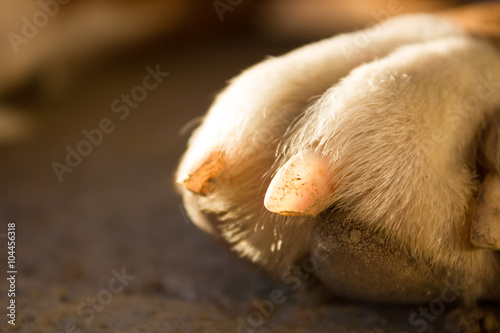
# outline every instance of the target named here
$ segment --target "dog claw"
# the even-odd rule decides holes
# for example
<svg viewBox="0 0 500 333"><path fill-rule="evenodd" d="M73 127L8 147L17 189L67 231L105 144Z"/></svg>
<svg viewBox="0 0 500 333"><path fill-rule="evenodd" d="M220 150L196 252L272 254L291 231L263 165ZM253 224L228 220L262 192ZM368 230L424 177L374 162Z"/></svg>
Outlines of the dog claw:
<svg viewBox="0 0 500 333"><path fill-rule="evenodd" d="M330 192L329 188L332 177L331 177L327 160L322 156L311 151L307 151L302 154L298 154L294 156L282 167L279 170L271 182L266 193L264 204L269 211L282 215L293 216L310 216L314 217L327 207L327 200Z"/></svg>
<svg viewBox="0 0 500 333"><path fill-rule="evenodd" d="M479 247L493 249L497 250L500 249L500 175L492 173L489 173L483 183L477 199L475 212L471 228L471 240L473 244Z"/></svg>
<svg viewBox="0 0 500 333"><path fill-rule="evenodd" d="M220 179L225 168L225 162L224 153L218 151L214 151L194 171L183 177L181 177L176 181L192 192L205 196L213 192L217 187L218 180Z"/></svg>

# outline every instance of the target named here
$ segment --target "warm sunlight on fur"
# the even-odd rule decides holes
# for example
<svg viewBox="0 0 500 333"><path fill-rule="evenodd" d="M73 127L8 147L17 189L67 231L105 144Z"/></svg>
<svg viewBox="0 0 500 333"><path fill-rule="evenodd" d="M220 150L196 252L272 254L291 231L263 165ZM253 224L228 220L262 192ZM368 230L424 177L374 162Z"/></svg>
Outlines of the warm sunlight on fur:
<svg viewBox="0 0 500 333"><path fill-rule="evenodd" d="M188 213L197 225L230 244L239 255L260 265L277 276L282 276L294 263L318 250L328 251L329 256L315 274L336 294L364 300L409 303L432 300L449 283L464 286L460 297L467 302L500 298L500 264L498 254L488 246L473 245L470 238L477 195L486 174L499 174L500 51L494 46L498 38L491 26L500 22L499 4L481 7L483 16L496 17L484 30L470 20L481 19L481 14L468 15L474 8L438 15L419 14L399 16L365 30L341 35L305 46L280 57L271 58L243 72L218 97L201 125L194 133L178 170L178 179L187 179L194 173L204 176L196 182L210 184L209 190L201 192L180 187ZM212 152L225 155L217 173L200 171L200 166L209 165ZM281 187L271 186L272 197L264 205L266 192L274 176ZM302 153L310 160L296 166ZM497 193L500 189L490 184L487 193ZM488 219L487 224L500 223L500 219ZM317 167L318 175L311 171L311 165ZM273 199L286 199L282 205ZM327 178L320 175L326 169Z"/></svg>

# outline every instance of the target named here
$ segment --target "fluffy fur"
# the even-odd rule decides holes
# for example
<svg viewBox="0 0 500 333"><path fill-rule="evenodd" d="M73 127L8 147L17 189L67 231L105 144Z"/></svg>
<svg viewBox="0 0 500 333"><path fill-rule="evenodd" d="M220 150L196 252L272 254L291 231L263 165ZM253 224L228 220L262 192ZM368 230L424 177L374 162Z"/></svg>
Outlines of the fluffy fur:
<svg viewBox="0 0 500 333"><path fill-rule="evenodd" d="M194 133L178 170L177 177L183 179L199 166L214 152L220 152L224 160L224 171L217 177L214 190L203 196L180 187L188 213L198 226L229 245L241 256L280 276L301 258L308 256L321 244L336 242L325 236L335 229L332 223L342 216L341 225L348 229L354 226L384 243L375 257L370 239L339 253L346 258L330 258L321 268L318 275L333 291L342 294L344 290L360 290L354 297L380 301L414 302L432 299L449 278L458 277L468 288L461 296L467 300L499 297L499 260L494 251L472 247L469 239L471 212L481 179L476 170L476 157L480 151L487 170L500 170L499 158L500 52L488 43L469 36L459 27L445 19L430 15L410 15L395 18L366 30L343 35L306 46L283 56L269 59L245 71L220 94L201 125ZM317 218L281 216L270 213L263 206L264 195L272 177L290 157L312 147L330 162L336 188L328 201L330 209ZM387 280L402 287L391 291L372 282L369 272L381 275L384 269L395 273ZM339 267L337 262L363 262L362 258L385 258L384 250L392 253L388 264L373 261ZM364 275L345 273L345 269L354 271L367 269ZM349 281L360 281L354 288Z"/></svg>

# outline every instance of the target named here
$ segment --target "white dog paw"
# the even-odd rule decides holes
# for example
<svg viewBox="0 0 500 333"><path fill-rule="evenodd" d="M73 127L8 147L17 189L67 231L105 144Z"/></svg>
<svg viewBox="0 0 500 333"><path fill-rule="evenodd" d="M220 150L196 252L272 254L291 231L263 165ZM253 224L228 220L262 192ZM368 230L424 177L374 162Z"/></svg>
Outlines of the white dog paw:
<svg viewBox="0 0 500 333"><path fill-rule="evenodd" d="M491 248L492 225L500 225L494 214L498 206L493 203L500 188L499 182L489 181L500 169L500 151L498 117L500 108L500 53L492 44L468 35L458 26L445 19L429 15L412 15L398 17L366 30L340 36L307 46L280 57L269 59L238 76L217 99L200 126L192 136L177 173L177 180L188 214L199 227L226 243L241 256L262 266L287 282L295 265L303 263L337 294L368 300L399 302L419 302L434 298L450 283L459 283L464 299L498 297L499 258ZM481 195L486 198L473 215L480 184L486 178ZM471 243L471 224L476 232Z"/></svg>

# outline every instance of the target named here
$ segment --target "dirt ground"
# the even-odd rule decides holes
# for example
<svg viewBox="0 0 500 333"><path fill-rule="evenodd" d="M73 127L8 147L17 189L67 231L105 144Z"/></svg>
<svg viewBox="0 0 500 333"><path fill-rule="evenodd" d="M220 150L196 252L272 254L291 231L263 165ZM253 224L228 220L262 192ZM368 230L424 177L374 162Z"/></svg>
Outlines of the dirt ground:
<svg viewBox="0 0 500 333"><path fill-rule="evenodd" d="M185 41L155 42L139 51L123 54L84 73L70 85L61 97L49 99L39 98L30 90L17 97L17 107L33 120L34 132L29 140L0 146L0 236L5 237L8 222L16 222L16 326L9 325L5 310L8 305L7 288L7 240L0 237L1 282L0 287L0 332L255 332L444 332L446 319L455 304L447 305L443 313L416 324L410 320L413 312L431 306L381 306L331 300L317 301L303 292L286 294L286 301L272 308L263 306L274 289L287 289L227 253L189 222L173 187L173 174L188 137L190 120L202 115L225 82L245 67L271 54L279 54L293 47L246 36L239 38L232 36ZM127 115L113 112L111 104L124 93L128 93L142 83L148 67L170 73ZM68 147L85 149L83 130L92 131L106 118L113 131L103 135L101 142L91 147L91 152L59 180L53 167L54 161L65 164ZM489 310L500 312L499 308L489 306Z"/></svg>

